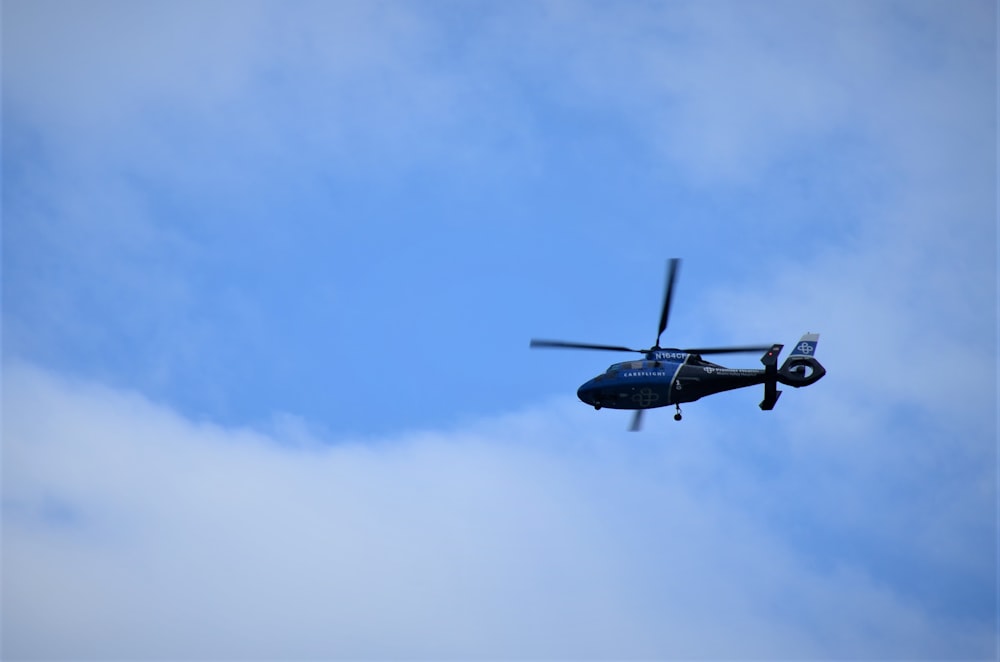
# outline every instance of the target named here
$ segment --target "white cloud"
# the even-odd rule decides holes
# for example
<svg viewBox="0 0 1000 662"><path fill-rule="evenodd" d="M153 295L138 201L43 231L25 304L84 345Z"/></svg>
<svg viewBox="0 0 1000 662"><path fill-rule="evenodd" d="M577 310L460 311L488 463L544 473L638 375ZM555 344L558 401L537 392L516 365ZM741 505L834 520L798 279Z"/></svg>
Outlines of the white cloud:
<svg viewBox="0 0 1000 662"><path fill-rule="evenodd" d="M739 496L753 487L751 475L726 460L713 427L674 427L670 438L620 434L617 421L567 402L446 432L428 432L362 443L304 443L300 428L293 447L267 435L189 421L136 395L61 378L24 364L6 365L4 380L4 484L3 595L4 655L11 658L434 657L907 657L988 654L992 640L975 625L938 625L932 616L848 562L822 569L800 556Z"/></svg>
<svg viewBox="0 0 1000 662"><path fill-rule="evenodd" d="M11 2L4 7L5 68L3 85L12 105L59 135L66 129L80 137L97 128L106 140L106 133L166 104L178 104L193 111L217 110L246 83L256 50L253 37L265 18L258 3L243 3L244 11L234 11L234 5L223 2L183 3L150 2L139 5L105 1L79 5L45 2Z"/></svg>
<svg viewBox="0 0 1000 662"><path fill-rule="evenodd" d="M280 168L294 168L307 184L331 171L348 178L361 169L366 175L437 162L467 164L504 145L525 145L526 133L515 125L498 126L499 109L513 110L474 67L450 56L445 45L451 37L435 13L397 3L344 2L283 4L227 1L195 3L148 2L139 6L105 1L76 7L49 3L13 3L5 9L5 93L9 111L39 134L45 147L58 155L59 167L103 174L110 160L112 173L127 172L154 180L169 179L173 189L245 191L250 181L264 187Z"/></svg>
<svg viewBox="0 0 1000 662"><path fill-rule="evenodd" d="M553 94L570 108L599 109L628 122L672 166L667 177L711 187L736 186L764 187L773 182L774 168L815 152L839 154L847 145L864 148L850 165L852 173L829 172L833 179L865 173L891 179L898 173L938 176L950 173L955 160L967 157L970 151L989 157L996 142L980 135L995 115L995 97L989 84L995 79L995 5L989 2L964 2L946 8L934 2L682 2L634 6L616 11L612 21L601 3L552 2L531 17L513 11L506 16L504 36L524 31L527 47L508 56L526 78L544 77ZM964 134L962 142L953 142L956 133Z"/></svg>
<svg viewBox="0 0 1000 662"><path fill-rule="evenodd" d="M155 159L174 181L211 177L214 185L238 186L246 160L225 161L211 153L254 150L274 163L300 163L310 153L343 176L362 170L444 162L459 170L473 162L481 167L516 152L519 170L538 160L557 105L619 119L652 143L687 176L702 182L759 183L769 168L800 146L860 136L903 156L888 167L942 168L911 136L915 131L925 139L990 114L983 104L964 103L963 96L977 85L985 57L990 60L990 3L967 2L951 10L931 4L842 2L814 3L678 3L634 6L610 18L601 3L523 3L481 15L394 3L303 3L290 7L261 3L89 3L86 7L12 2L5 10L5 91L10 107L71 151L83 147L86 160L104 160L106 153L146 170ZM216 145L204 150L206 136Z"/></svg>

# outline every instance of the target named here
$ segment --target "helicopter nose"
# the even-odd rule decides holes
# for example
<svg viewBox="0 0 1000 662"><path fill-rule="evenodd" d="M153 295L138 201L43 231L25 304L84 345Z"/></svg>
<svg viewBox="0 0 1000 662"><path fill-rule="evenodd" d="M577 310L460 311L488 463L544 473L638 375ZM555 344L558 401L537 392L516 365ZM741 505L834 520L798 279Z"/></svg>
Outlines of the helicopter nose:
<svg viewBox="0 0 1000 662"><path fill-rule="evenodd" d="M585 403L592 406L599 407L600 403L598 399L598 390L594 380L590 380L579 387L577 394L580 400Z"/></svg>

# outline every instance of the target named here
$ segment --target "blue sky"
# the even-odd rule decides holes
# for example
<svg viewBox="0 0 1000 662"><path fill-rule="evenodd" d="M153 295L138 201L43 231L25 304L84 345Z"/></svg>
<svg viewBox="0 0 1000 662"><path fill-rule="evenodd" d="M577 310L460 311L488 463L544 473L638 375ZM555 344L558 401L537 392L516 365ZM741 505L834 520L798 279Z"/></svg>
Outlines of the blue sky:
<svg viewBox="0 0 1000 662"><path fill-rule="evenodd" d="M440 2L234 3L7 2L3 6L3 649L4 658L607 658L992 659L997 655L997 15L993 2ZM818 332L827 378L760 413L756 389L724 394L686 407L684 422L652 411L641 434L627 433L628 414L592 410L574 399L577 386L619 358L612 354L528 350L531 336L642 346L653 343L667 257L684 257L665 345L791 343L806 331Z"/></svg>

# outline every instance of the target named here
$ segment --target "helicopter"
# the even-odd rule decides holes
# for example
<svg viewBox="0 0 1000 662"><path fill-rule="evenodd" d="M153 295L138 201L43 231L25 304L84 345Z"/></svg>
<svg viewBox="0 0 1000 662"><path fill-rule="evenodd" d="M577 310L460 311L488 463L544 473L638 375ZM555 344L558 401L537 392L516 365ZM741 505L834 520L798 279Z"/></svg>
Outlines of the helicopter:
<svg viewBox="0 0 1000 662"><path fill-rule="evenodd" d="M761 410L772 410L782 392L777 387L778 383L797 388L813 384L826 374L826 370L814 357L820 334L808 332L802 336L779 369L778 358L783 344L691 348L681 349L660 347L660 339L667 326L680 260L672 257L668 262L666 289L655 343L648 349L634 349L623 346L534 339L530 341L530 348L565 348L640 353L643 359L612 364L606 371L580 386L577 393L580 400L598 410L603 408L635 411L629 429L636 432L640 429L644 410L675 405L674 420L682 420L681 404L692 402L709 395L740 388L764 384L764 397L759 406ZM764 352L760 359L764 369L728 368L706 360L702 356L710 355Z"/></svg>

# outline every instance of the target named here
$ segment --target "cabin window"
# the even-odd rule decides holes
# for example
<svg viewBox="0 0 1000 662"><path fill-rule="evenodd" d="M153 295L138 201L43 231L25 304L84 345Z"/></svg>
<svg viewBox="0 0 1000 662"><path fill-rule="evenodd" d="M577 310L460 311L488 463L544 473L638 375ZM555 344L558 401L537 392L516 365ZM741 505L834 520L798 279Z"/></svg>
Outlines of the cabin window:
<svg viewBox="0 0 1000 662"><path fill-rule="evenodd" d="M614 364L608 368L607 373L608 374L624 370L643 370L646 366L646 362L641 360L637 361L633 361Z"/></svg>

